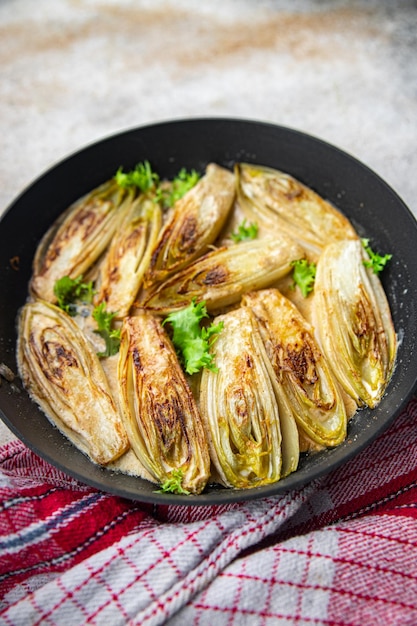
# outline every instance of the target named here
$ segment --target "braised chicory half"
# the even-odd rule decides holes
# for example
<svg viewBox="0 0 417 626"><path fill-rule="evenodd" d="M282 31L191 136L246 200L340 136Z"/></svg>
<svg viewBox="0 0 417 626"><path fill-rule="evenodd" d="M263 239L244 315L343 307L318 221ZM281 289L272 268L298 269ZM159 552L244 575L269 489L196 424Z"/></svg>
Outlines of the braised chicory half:
<svg viewBox="0 0 417 626"><path fill-rule="evenodd" d="M155 489L169 493L199 495L211 482L239 491L273 483L297 470L301 454L338 446L347 436L350 418L363 406L376 407L383 397L395 366L397 340L389 305L378 275L391 257L373 252L371 239L362 240L348 219L334 206L289 174L250 163L236 163L232 170L211 162L204 172L181 170L171 181L161 177L146 160L130 171L118 170L113 177L70 206L42 238L35 255L27 302L20 312L17 354L19 371L28 392L50 421L95 464L156 483Z"/></svg>

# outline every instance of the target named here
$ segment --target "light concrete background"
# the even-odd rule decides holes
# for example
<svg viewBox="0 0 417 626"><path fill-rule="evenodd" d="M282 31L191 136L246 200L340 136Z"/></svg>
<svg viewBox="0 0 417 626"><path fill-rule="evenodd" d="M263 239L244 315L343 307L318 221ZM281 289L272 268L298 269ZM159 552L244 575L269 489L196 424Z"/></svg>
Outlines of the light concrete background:
<svg viewBox="0 0 417 626"><path fill-rule="evenodd" d="M90 143L116 132L154 122L189 117L225 116L247 118L271 122L308 132L340 147L368 165L391 185L417 217L417 4L416 0L153 0L0 0L0 214L23 188L62 158ZM14 436L0 424L0 444Z"/></svg>

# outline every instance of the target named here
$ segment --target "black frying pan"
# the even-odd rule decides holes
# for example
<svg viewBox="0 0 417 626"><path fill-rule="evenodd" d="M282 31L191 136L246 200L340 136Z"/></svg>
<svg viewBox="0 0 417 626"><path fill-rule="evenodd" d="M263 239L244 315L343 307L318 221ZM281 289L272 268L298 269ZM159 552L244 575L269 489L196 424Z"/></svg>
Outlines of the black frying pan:
<svg viewBox="0 0 417 626"><path fill-rule="evenodd" d="M351 420L347 440L338 447L301 459L299 470L276 484L255 489L236 491L213 486L197 497L155 493L155 485L136 478L112 473L94 465L55 429L22 389L18 394L13 386L3 380L0 390L0 416L11 430L35 452L65 472L94 487L129 498L150 502L194 505L217 504L274 495L298 488L349 460L386 428L399 413L413 393L417 377L417 224L412 214L390 187L368 168L347 154L320 140L297 131L260 122L228 119L194 119L169 122L135 129L107 138L76 153L52 168L32 184L10 207L0 223L0 361L15 371L16 315L26 298L32 260L39 240L55 218L75 200L113 175L120 165L127 169L146 158L162 176L172 177L182 168L203 170L209 161L231 167L236 160L266 165L288 172L332 202L351 220L361 236L369 237L374 250L393 253L393 258L382 277L400 342L396 367L385 397L375 410L363 409Z"/></svg>

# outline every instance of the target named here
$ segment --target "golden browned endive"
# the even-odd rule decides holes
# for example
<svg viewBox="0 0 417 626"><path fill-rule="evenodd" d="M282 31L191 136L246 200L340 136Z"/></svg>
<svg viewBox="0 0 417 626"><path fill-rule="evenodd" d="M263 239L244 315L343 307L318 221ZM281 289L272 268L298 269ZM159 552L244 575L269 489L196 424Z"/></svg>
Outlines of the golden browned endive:
<svg viewBox="0 0 417 626"><path fill-rule="evenodd" d="M165 314L188 305L195 297L197 301L204 300L208 311L216 311L225 306L238 302L241 296L248 291L265 287L270 285L290 272L292 268L291 262L303 256L303 250L291 238L276 235L273 239L246 241L218 249L208 253L163 283L155 291L150 293L141 305L157 313Z"/></svg>
<svg viewBox="0 0 417 626"><path fill-rule="evenodd" d="M287 234L292 237L314 258L320 253L324 246L331 241L343 239L358 239L357 234L347 218L330 203L325 200L309 187L287 174L272 168L241 163L235 166L237 181L237 196L242 212L250 222L257 222L259 226L271 230L278 230Z"/></svg>
<svg viewBox="0 0 417 626"><path fill-rule="evenodd" d="M249 309L239 308L217 317L215 323L223 322L223 327L213 348L216 371L203 369L201 381L200 407L209 441L211 457L219 478L224 485L235 488L252 488L278 481L282 475L296 469L299 455L297 430L293 421L292 436L288 436L290 431L288 425L284 425L286 440L282 441L281 417L267 356L257 325Z"/></svg>
<svg viewBox="0 0 417 626"><path fill-rule="evenodd" d="M344 241L328 244L318 262L314 291L313 308L314 321L320 342L338 380L348 394L360 405L376 406L382 398L391 376L395 361L397 342L388 301L378 276L363 265L367 255L360 241Z"/></svg>
<svg viewBox="0 0 417 626"><path fill-rule="evenodd" d="M96 354L73 319L53 304L42 301L34 301L26 304L20 313L19 326L18 357L19 372L30 395L39 405L51 422L67 436L69 440L96 463L105 464L116 459L128 449L129 445L128 439L102 367Z"/></svg>
<svg viewBox="0 0 417 626"><path fill-rule="evenodd" d="M65 215L56 222L46 234L39 245L35 257L30 288L32 294L39 298L52 302L56 302L54 291L55 282L64 276L74 279L86 273L93 265L107 247L120 221L123 217L127 206L133 200L133 193L120 188L114 180L110 180L76 202L66 211Z"/></svg>
<svg viewBox="0 0 417 626"><path fill-rule="evenodd" d="M162 218L161 208L158 203L144 195L140 196L132 202L123 220L120 224L106 252L103 260L100 264L96 286L95 305L105 301L107 310L115 312L120 319L127 315L141 286L143 277L151 259L151 252L161 228Z"/></svg>
<svg viewBox="0 0 417 626"><path fill-rule="evenodd" d="M276 289L267 289L246 294L242 300L242 305L249 308L257 321L266 350L282 391L286 396L298 426L312 441L322 446L336 446L346 438L347 420L345 406L336 382L333 377L328 363L315 338L313 329L301 315L295 306Z"/></svg>
<svg viewBox="0 0 417 626"><path fill-rule="evenodd" d="M208 250L209 245L213 243L226 220L232 207L235 194L235 178L232 172L215 164L208 164L205 175L180 199L176 202L168 219L161 232L152 252L150 266L145 278L145 282L148 286L155 282L160 282L173 273L178 271Z"/></svg>
<svg viewBox="0 0 417 626"><path fill-rule="evenodd" d="M144 310L135 315L125 318L122 326L118 373L118 380L123 419L131 445L137 457L154 481L162 484L171 477L173 472L182 472L182 489L197 494L204 489L210 473L210 463L208 446L197 406L178 361L174 348L158 319Z"/></svg>

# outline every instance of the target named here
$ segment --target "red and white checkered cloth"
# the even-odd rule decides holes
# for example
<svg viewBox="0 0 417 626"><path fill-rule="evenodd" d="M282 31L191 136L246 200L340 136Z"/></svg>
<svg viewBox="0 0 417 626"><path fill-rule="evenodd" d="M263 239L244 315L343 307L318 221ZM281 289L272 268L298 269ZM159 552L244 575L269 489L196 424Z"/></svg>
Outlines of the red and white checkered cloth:
<svg viewBox="0 0 417 626"><path fill-rule="evenodd" d="M413 399L392 427L353 460L324 478L318 479L301 490L284 496L218 507L190 507L145 505L96 491L69 478L34 455L18 441L0 448L0 624L11 626L88 624L103 625L235 626L252 625L416 626L417 614L417 399Z"/></svg>

